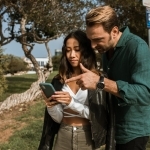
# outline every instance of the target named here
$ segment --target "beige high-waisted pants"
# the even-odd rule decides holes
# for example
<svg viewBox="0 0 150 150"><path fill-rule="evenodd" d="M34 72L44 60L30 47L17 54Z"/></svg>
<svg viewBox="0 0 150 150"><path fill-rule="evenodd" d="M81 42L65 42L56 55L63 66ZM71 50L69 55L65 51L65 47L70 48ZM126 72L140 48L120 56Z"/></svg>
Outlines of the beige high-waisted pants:
<svg viewBox="0 0 150 150"><path fill-rule="evenodd" d="M58 132L54 146L54 150L94 150L94 142L92 140L91 128L90 125L84 126L72 126L66 125L62 123Z"/></svg>

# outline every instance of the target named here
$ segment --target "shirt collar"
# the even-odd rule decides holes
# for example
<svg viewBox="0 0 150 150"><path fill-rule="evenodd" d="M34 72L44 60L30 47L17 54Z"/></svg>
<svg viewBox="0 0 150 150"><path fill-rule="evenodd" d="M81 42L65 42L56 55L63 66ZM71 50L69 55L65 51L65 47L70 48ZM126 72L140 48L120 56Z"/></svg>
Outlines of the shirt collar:
<svg viewBox="0 0 150 150"><path fill-rule="evenodd" d="M127 36L130 32L129 28L128 27L124 27L119 30L123 33L122 34L115 48L118 47L126 46L125 45L126 42Z"/></svg>

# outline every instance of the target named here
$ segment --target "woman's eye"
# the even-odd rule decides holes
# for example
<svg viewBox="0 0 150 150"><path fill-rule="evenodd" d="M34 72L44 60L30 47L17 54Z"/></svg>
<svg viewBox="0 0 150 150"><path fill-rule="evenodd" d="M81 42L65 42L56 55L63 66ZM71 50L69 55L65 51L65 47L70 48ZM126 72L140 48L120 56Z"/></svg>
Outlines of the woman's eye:
<svg viewBox="0 0 150 150"><path fill-rule="evenodd" d="M71 51L69 50L71 49L66 49L67 52Z"/></svg>
<svg viewBox="0 0 150 150"><path fill-rule="evenodd" d="M75 49L75 51L80 51L80 49Z"/></svg>

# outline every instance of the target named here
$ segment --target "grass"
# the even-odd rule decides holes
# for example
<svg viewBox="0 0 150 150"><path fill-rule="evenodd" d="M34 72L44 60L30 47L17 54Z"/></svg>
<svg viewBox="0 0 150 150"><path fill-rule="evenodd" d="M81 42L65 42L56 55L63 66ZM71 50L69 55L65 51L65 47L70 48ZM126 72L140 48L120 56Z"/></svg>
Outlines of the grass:
<svg viewBox="0 0 150 150"><path fill-rule="evenodd" d="M37 75L35 74L24 74L26 75L14 76L8 77L6 78L8 86L8 88L4 94L2 96L1 94L0 101L1 102L9 96L14 93L21 93L28 89L31 85L31 84L37 80ZM52 77L58 72L54 71L50 76L46 82L50 82Z"/></svg>
<svg viewBox="0 0 150 150"><path fill-rule="evenodd" d="M29 106L28 110L24 113L15 118L18 123L18 120L21 124L22 122L26 123L26 126L20 130L16 130L12 136L10 137L8 142L3 144L0 144L0 150L33 150L37 150L39 143L42 131L43 120L44 108L44 103L41 103L41 101L38 101L35 105L31 106Z"/></svg>
<svg viewBox="0 0 150 150"><path fill-rule="evenodd" d="M16 131L14 133L9 139L7 142L0 144L0 150L37 150L39 143L42 131L43 121L44 110L45 106L43 102L40 101L42 100L37 100L35 104L33 105L28 105L28 107L26 111L20 114L20 112L15 118L16 122L25 123L25 126L20 130L18 130L17 127L13 129ZM7 78L8 82L8 90L4 94L1 100L2 101L8 96L14 93L20 93L26 90L30 87L31 83L37 80L37 76L33 74L31 75L32 74L28 75L25 75L9 77ZM53 77L57 72L53 72L55 73L52 73L47 81L48 82L50 82ZM150 150L150 142L149 140L146 150Z"/></svg>
<svg viewBox="0 0 150 150"><path fill-rule="evenodd" d="M14 129L15 131L13 135L11 136L7 142L0 144L0 150L37 150L41 136L42 133L43 119L44 112L45 106L44 102L41 102L41 100L37 100L34 105L28 105L28 106L27 110L21 113L17 113L19 114L14 118L18 124L19 121L21 126L22 122L23 123L26 125L20 130L18 130L17 124L16 127ZM8 82L8 89L4 95L3 94L3 98L14 93L20 93L26 90L30 87L31 83L37 80L37 76L33 74L31 75L25 75L9 77L7 78ZM47 82L50 82L54 75L56 75L57 72L53 72L50 76Z"/></svg>

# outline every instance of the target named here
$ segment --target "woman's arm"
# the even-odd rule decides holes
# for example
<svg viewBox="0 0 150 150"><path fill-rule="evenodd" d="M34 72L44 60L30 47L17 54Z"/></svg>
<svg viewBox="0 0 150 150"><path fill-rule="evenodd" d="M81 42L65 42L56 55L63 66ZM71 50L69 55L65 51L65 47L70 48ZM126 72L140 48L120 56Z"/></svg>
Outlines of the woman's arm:
<svg viewBox="0 0 150 150"><path fill-rule="evenodd" d="M47 104L47 110L49 114L55 122L60 123L62 121L63 115L63 109L62 104L58 104L52 107L49 107Z"/></svg>
<svg viewBox="0 0 150 150"><path fill-rule="evenodd" d="M55 100L60 103L64 105L65 106L64 109L69 109L67 108L71 109L76 112L79 113L79 114L81 117L89 119L89 110L88 106L74 100L75 99L71 97L69 93L70 92L62 91L58 91L54 93L56 94L51 96L53 97L50 97L54 100Z"/></svg>
<svg viewBox="0 0 150 150"><path fill-rule="evenodd" d="M68 109L68 108L78 113L79 113L80 116L84 118L89 119L89 106L88 106L76 101L72 98L72 99L69 105L65 106L64 109Z"/></svg>
<svg viewBox="0 0 150 150"><path fill-rule="evenodd" d="M62 105L58 103L58 102L53 100L51 97L47 98L42 90L42 94L44 98L46 106L47 106L47 109L48 113L52 118L55 122L60 123L62 121L63 115L63 109Z"/></svg>

